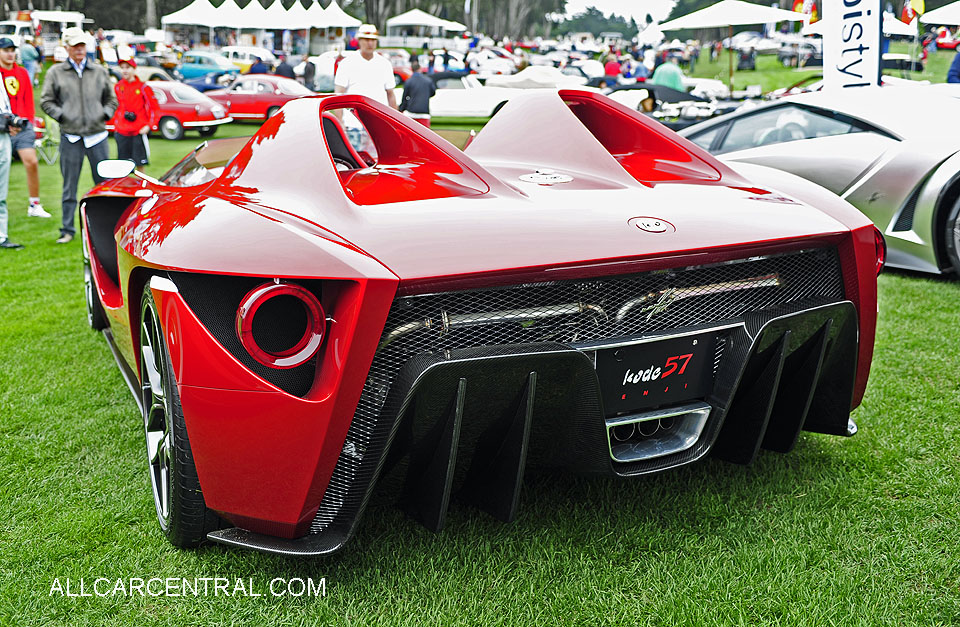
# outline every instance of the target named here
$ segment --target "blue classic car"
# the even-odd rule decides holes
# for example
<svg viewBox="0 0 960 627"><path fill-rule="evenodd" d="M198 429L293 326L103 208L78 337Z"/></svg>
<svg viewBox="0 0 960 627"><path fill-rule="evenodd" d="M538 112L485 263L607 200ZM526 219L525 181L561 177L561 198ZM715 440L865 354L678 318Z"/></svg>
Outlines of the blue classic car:
<svg viewBox="0 0 960 627"><path fill-rule="evenodd" d="M187 51L182 55L180 63L177 69L182 80L187 80L197 78L212 73L219 75L226 74L239 75L239 68L224 57L216 53L205 51Z"/></svg>

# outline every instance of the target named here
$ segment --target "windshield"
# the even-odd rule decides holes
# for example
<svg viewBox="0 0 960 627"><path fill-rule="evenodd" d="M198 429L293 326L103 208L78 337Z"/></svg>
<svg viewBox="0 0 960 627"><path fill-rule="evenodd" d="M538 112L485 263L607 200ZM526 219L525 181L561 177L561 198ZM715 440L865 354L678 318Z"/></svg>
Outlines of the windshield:
<svg viewBox="0 0 960 627"><path fill-rule="evenodd" d="M202 103L207 101L207 97L197 90L185 85L176 85L171 90L171 94L176 101L187 104L196 103Z"/></svg>
<svg viewBox="0 0 960 627"><path fill-rule="evenodd" d="M250 137L236 137L203 143L167 172L160 180L165 184L172 187L183 187L199 185L215 180L234 157L250 139Z"/></svg>

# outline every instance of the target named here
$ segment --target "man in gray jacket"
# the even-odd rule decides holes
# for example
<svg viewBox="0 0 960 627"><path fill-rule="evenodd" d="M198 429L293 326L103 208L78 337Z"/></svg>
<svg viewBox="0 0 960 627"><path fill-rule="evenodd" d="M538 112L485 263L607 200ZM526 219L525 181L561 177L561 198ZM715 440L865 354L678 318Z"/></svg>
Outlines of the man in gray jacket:
<svg viewBox="0 0 960 627"><path fill-rule="evenodd" d="M93 47L93 39L80 29L72 26L64 31L64 42L67 48L68 60L50 67L45 78L41 98L41 108L61 125L60 164L63 181L61 234L56 243L67 243L73 240L75 233L74 219L77 203L77 187L85 156L90 164L94 181L99 184L102 180L97 171L98 162L109 158L109 145L105 124L113 115L117 107L117 101L107 71L102 67L87 61L87 46Z"/></svg>

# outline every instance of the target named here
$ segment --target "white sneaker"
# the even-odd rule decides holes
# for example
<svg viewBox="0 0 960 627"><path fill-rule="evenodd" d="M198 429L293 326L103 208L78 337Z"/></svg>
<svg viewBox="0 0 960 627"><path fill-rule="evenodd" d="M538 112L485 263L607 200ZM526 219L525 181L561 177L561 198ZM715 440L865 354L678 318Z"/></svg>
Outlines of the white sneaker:
<svg viewBox="0 0 960 627"><path fill-rule="evenodd" d="M38 203L39 204L31 205L28 209L28 217L50 218L52 217L50 213L45 210L42 205Z"/></svg>

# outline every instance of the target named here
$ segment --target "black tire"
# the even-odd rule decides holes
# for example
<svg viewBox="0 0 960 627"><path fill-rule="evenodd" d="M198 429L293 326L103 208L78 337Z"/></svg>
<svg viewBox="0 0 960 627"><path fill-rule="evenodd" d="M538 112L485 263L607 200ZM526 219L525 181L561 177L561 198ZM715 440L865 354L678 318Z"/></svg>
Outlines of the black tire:
<svg viewBox="0 0 960 627"><path fill-rule="evenodd" d="M953 206L948 214L944 230L944 244L946 253L955 273L960 276L960 199L958 199Z"/></svg>
<svg viewBox="0 0 960 627"><path fill-rule="evenodd" d="M217 125L212 127L204 127L199 130L199 135L202 137L211 137L215 135L219 127Z"/></svg>
<svg viewBox="0 0 960 627"><path fill-rule="evenodd" d="M280 109L280 107L274 106L269 108L268 108L266 112L266 118L264 119L269 119L273 117Z"/></svg>
<svg viewBox="0 0 960 627"><path fill-rule="evenodd" d="M171 116L165 116L158 122L158 128L163 138L170 140L181 140L184 136L184 127L177 119Z"/></svg>
<svg viewBox="0 0 960 627"><path fill-rule="evenodd" d="M83 267L83 277L87 316L89 326L96 331L101 331L107 327L106 316L98 297L93 277L89 251L88 251L85 237L82 241Z"/></svg>
<svg viewBox="0 0 960 627"><path fill-rule="evenodd" d="M184 548L196 547L205 541L207 533L220 528L220 518L206 507L200 486L164 335L160 326L156 306L149 284L144 289L141 304L140 342L141 394L148 466L157 517L162 530L171 544Z"/></svg>

